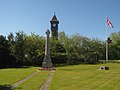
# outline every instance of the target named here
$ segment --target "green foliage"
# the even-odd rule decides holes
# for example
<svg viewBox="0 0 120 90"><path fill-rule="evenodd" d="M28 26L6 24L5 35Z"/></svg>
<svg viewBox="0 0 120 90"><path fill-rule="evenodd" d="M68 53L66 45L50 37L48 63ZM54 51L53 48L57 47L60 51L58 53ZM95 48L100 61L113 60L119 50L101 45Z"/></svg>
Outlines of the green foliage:
<svg viewBox="0 0 120 90"><path fill-rule="evenodd" d="M66 63L67 61L67 56L66 51L63 45L61 44L63 43L61 43L57 40L53 38L51 38L50 44L50 48L51 56L53 64L57 64Z"/></svg>
<svg viewBox="0 0 120 90"><path fill-rule="evenodd" d="M27 62L28 64L28 62L32 64L30 65L37 65L35 64L39 65L39 62L36 63L35 60L39 57L43 57L44 53L44 50L45 42L44 38L39 36L40 35L36 35L33 33L32 32L30 36L26 36L25 43L25 48L26 46L25 51L25 58Z"/></svg>
<svg viewBox="0 0 120 90"><path fill-rule="evenodd" d="M9 51L10 45L7 39L5 39L7 38L1 35L0 36L0 68L10 67L14 67L16 63L16 61L15 57L10 54L10 49Z"/></svg>
<svg viewBox="0 0 120 90"><path fill-rule="evenodd" d="M99 40L95 39L92 40L86 37L84 37L78 34L75 34L69 37L65 37L67 42L68 43L64 43L64 48L65 46L66 52L68 57L67 64L73 64L88 63L97 63L98 61L98 59L97 61L95 57L94 59L94 57L95 54L93 53L99 53L99 49L100 51L102 46L103 46L103 42L102 44ZM91 55L93 56L91 59ZM66 35L61 35L64 36Z"/></svg>
<svg viewBox="0 0 120 90"><path fill-rule="evenodd" d="M40 35L35 35L34 33L30 33L32 34L28 36L22 31L20 31L16 33L16 36L14 36L11 32L8 36L8 41L10 45L10 48L9 48L11 52L11 55L15 56L17 60L16 59L17 65L17 66L26 65L30 66L31 65L40 65L40 63L39 62L43 63L41 62L43 61L40 61L43 57L44 53L44 45L45 41L44 38L39 36ZM39 57L39 60L38 59Z"/></svg>
<svg viewBox="0 0 120 90"><path fill-rule="evenodd" d="M74 34L70 36L66 35L65 32L59 32L59 36L58 40L54 39L55 38L50 38L50 52L53 64L63 64L61 63L68 64L74 64L89 63L94 64L99 62L99 58L101 60L105 60L105 42L96 38L91 39L80 35L81 34ZM14 66L14 65L19 66L27 65L30 66L32 65L39 66L42 64L44 56L45 50L45 37L40 36L33 33L30 35L25 34L23 31L17 31L15 37L11 32L7 37L7 38L1 35L0 38L0 46L1 50L0 52L4 51L5 52L3 57L10 56L11 59L9 60L4 58L4 59L5 60L1 59L1 62L6 61L10 61L13 64L9 65L9 62L8 63L7 65L3 64L3 66ZM109 59L120 59L120 32L116 33L112 33L110 37L108 38L113 41L110 43L109 44ZM2 58L3 56L0 56Z"/></svg>
<svg viewBox="0 0 120 90"><path fill-rule="evenodd" d="M0 36L0 48L9 48L9 45L7 40L5 39L7 38L1 35Z"/></svg>
<svg viewBox="0 0 120 90"><path fill-rule="evenodd" d="M16 33L15 41L14 50L15 50L14 54L18 61L17 60L18 64L22 64L21 65L23 64L25 53L24 55L25 50L24 52L25 48L25 40L24 42L26 35L23 31L20 31Z"/></svg>
<svg viewBox="0 0 120 90"><path fill-rule="evenodd" d="M114 59L112 60L116 59L120 59L120 32L116 32L118 33L112 33L110 37L110 38L112 41L111 45L110 43L109 46L109 59Z"/></svg>

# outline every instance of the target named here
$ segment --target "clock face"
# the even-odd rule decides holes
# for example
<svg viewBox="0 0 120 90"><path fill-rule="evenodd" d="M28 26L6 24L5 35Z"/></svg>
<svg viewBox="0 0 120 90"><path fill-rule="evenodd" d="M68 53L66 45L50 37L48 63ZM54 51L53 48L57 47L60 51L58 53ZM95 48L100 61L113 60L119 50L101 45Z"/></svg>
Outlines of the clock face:
<svg viewBox="0 0 120 90"><path fill-rule="evenodd" d="M57 25L54 23L53 26L54 27Z"/></svg>

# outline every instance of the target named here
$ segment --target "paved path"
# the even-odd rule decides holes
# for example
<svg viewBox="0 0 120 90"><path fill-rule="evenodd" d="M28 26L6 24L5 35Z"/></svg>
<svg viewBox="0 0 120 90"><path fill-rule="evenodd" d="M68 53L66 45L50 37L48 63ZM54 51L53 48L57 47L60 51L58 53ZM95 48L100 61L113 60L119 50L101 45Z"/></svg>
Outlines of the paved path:
<svg viewBox="0 0 120 90"><path fill-rule="evenodd" d="M39 72L35 72L25 78L13 84L11 88L12 89L16 88L18 85L29 79L33 76Z"/></svg>
<svg viewBox="0 0 120 90"><path fill-rule="evenodd" d="M48 90L48 88L50 84L50 83L52 80L52 78L54 74L55 70L52 70L48 77L44 82L42 86L41 86L39 90Z"/></svg>

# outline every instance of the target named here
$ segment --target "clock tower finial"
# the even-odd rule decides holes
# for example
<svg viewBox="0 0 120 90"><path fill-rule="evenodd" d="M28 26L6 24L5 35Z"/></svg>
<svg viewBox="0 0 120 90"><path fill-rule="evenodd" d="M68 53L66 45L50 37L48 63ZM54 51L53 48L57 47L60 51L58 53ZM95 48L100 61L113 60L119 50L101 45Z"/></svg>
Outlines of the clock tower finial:
<svg viewBox="0 0 120 90"><path fill-rule="evenodd" d="M55 13L54 11L54 15L50 22L51 24L51 36L56 39L58 39L58 26L59 22L55 14Z"/></svg>

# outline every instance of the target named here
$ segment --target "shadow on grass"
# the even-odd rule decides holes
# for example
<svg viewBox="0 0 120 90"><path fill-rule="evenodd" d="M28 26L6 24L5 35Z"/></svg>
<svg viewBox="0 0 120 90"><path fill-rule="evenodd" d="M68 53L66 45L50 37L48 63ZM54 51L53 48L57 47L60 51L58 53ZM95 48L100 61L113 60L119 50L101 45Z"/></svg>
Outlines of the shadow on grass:
<svg viewBox="0 0 120 90"><path fill-rule="evenodd" d="M17 87L15 88L10 85L6 84L4 85L0 85L0 90L14 90L15 89L22 90L22 88L21 87Z"/></svg>
<svg viewBox="0 0 120 90"><path fill-rule="evenodd" d="M0 85L0 90L12 90L11 87L13 86L9 85L5 84L6 85Z"/></svg>
<svg viewBox="0 0 120 90"><path fill-rule="evenodd" d="M30 66L18 66L16 67L3 67L1 68L0 66L0 69L3 69L14 68L12 69L16 68L14 69L25 68L30 68Z"/></svg>

